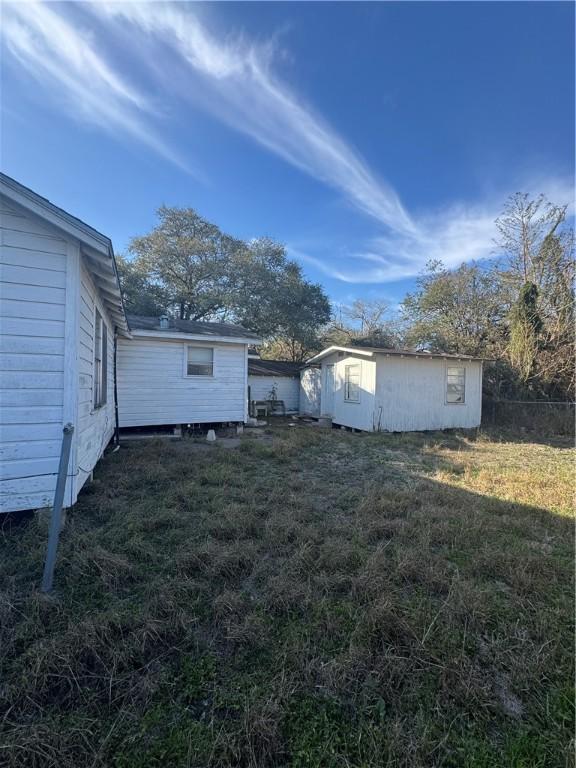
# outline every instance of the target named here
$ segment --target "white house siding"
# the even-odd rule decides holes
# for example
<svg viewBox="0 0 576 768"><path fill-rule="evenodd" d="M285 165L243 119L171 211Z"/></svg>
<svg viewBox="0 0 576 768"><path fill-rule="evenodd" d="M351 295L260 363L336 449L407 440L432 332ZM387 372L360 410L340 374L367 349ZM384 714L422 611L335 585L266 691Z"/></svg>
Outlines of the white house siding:
<svg viewBox="0 0 576 768"><path fill-rule="evenodd" d="M71 361L65 347L67 282L73 279L75 271L75 252L57 230L45 225L24 210L0 197L1 234L0 265L0 511L12 511L42 507L52 503L61 446L63 421L69 416L65 404L65 370ZM73 492L71 482L66 492L69 501Z"/></svg>
<svg viewBox="0 0 576 768"><path fill-rule="evenodd" d="M101 301L98 291L90 274L83 263L80 272L80 284L78 313L79 317L77 345L78 353L78 372L77 381L78 399L76 440L77 482L76 493L82 487L113 435L115 426L113 376L113 359L114 329L113 324ZM107 328L107 403L99 408L94 409L94 362L95 316L96 308L100 313Z"/></svg>
<svg viewBox="0 0 576 768"><path fill-rule="evenodd" d="M299 414L315 417L320 416L321 384L321 380L322 372L320 367L310 367L302 370L300 374Z"/></svg>
<svg viewBox="0 0 576 768"><path fill-rule="evenodd" d="M272 387L275 387L277 400L283 400L287 411L292 411L297 412L299 408L299 400L300 382L299 377L275 376L260 376L248 375L248 384L250 388L250 396L252 400L264 400L271 399L271 393Z"/></svg>
<svg viewBox="0 0 576 768"><path fill-rule="evenodd" d="M481 412L482 364L478 361L451 361L434 358L430 359L377 355L377 382L374 420L377 428L392 431L413 431L452 428L471 428L480 425ZM446 404L446 370L448 366L464 367L466 371L465 404Z"/></svg>
<svg viewBox="0 0 576 768"><path fill-rule="evenodd" d="M376 368L376 364L373 358L342 353L342 358L336 353L325 358L322 362L321 409L322 415L330 415L334 424L340 425L362 430L373 431L374 399ZM345 367L353 364L360 364L360 395L359 402L349 402L344 399ZM326 384L326 369L329 364L334 364L334 391L332 413L328 413L329 409L326 404L328 400Z"/></svg>
<svg viewBox="0 0 576 768"><path fill-rule="evenodd" d="M177 340L135 337L129 340L119 339L118 348L118 389L119 419L121 427L220 422L243 422L246 417L247 389L247 363L246 348L245 344L205 342L194 340ZM210 377L189 377L185 375L186 349L187 345L212 347L214 351L214 375Z"/></svg>

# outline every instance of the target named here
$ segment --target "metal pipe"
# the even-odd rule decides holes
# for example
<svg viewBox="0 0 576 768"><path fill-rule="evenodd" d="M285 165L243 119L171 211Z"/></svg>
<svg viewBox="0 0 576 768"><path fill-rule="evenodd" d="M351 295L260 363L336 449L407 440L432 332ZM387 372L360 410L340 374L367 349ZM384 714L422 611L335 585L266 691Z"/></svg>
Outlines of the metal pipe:
<svg viewBox="0 0 576 768"><path fill-rule="evenodd" d="M47 552L41 588L42 592L49 592L52 588L55 563L62 519L62 511L72 439L74 428L73 424L69 423L63 427L63 438L56 486L49 534Z"/></svg>

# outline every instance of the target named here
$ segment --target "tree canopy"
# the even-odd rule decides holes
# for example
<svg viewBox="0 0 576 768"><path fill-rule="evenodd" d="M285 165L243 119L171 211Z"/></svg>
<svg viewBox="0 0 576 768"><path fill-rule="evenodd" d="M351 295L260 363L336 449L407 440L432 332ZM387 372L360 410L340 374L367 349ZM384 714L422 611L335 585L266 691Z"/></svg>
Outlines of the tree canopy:
<svg viewBox="0 0 576 768"><path fill-rule="evenodd" d="M294 360L303 360L316 348L318 330L328 322L330 317L330 303L321 286L305 280L299 265L288 259L283 245L264 237L248 242L229 236L190 208L170 208L163 206L158 211L159 223L149 234L133 238L128 249L131 258L120 257L118 263L127 311L134 314L151 315L169 314L181 319L237 322L262 336L270 347L282 348L283 354Z"/></svg>
<svg viewBox="0 0 576 768"><path fill-rule="evenodd" d="M415 290L406 296L398 313L385 300L357 300L334 314L324 288L305 279L300 266L287 258L284 246L265 236L247 242L224 233L190 208L159 208L157 225L149 234L133 238L129 246L129 257L119 257L118 264L127 310L135 314L160 316L163 312L183 319L235 321L258 333L264 340L263 353L269 357L301 361L330 344L418 348L486 357L485 390L495 396L505 396L561 399L574 397L574 233L567 221L567 209L540 196L536 198L520 193L509 197L496 224L498 235L495 258L484 263L465 263L450 271L439 261L430 262L417 280Z"/></svg>
<svg viewBox="0 0 576 768"><path fill-rule="evenodd" d="M490 361L486 367L485 388L495 396L561 399L574 397L574 286L573 231L566 223L566 207L552 204L542 196L532 200L528 195L518 193L508 199L501 217L496 220L498 253L491 262L483 264L464 264L450 272L438 262L431 263L417 282L417 290L406 297L403 303L406 344L433 350L483 356Z"/></svg>

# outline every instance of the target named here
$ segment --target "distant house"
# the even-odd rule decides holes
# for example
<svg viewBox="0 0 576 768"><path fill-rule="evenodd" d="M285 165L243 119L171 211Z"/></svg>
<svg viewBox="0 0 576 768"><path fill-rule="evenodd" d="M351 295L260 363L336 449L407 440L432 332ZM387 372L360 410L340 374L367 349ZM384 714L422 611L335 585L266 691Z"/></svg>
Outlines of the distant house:
<svg viewBox="0 0 576 768"><path fill-rule="evenodd" d="M108 238L7 176L0 174L1 255L0 260L0 512L44 507L53 501L64 424L71 422L75 426L65 494L65 507L74 504L79 492L111 438L115 429L113 371L114 338L128 334L111 242Z"/></svg>
<svg viewBox="0 0 576 768"><path fill-rule="evenodd" d="M131 339L118 339L118 378L119 427L130 427L228 422L241 423L247 419L247 395L248 347L259 341L257 335L235 325L128 315Z"/></svg>
<svg viewBox="0 0 576 768"><path fill-rule="evenodd" d="M332 346L311 358L307 365L321 365L321 378L320 415L330 417L335 424L367 431L418 431L452 428L469 428L479 426L481 418L482 359L461 355L435 354L405 350L392 350L377 348Z"/></svg>
<svg viewBox="0 0 576 768"><path fill-rule="evenodd" d="M298 413L299 407L300 371L302 364L289 361L264 360L257 357L249 356L248 361L248 383L250 391L250 400L283 400L287 412Z"/></svg>

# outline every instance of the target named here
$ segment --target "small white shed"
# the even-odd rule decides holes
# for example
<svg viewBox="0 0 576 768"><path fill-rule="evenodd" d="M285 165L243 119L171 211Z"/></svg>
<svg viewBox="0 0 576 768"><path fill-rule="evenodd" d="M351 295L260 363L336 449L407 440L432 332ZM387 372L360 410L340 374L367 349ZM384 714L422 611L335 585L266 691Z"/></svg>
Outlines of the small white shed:
<svg viewBox="0 0 576 768"><path fill-rule="evenodd" d="M260 341L257 335L237 325L128 315L131 338L119 340L117 381L118 391L119 423L121 428L151 426L235 422L241 423L247 420L248 399L247 395L248 347Z"/></svg>
<svg viewBox="0 0 576 768"><path fill-rule="evenodd" d="M108 238L4 174L0 174L0 462L0 512L39 508L53 503L64 425L71 422L74 427L64 505L74 505L79 492L114 433L113 354L116 335L128 333L111 242Z"/></svg>
<svg viewBox="0 0 576 768"><path fill-rule="evenodd" d="M331 346L312 358L307 362L321 364L321 415L331 417L333 423L366 431L420 431L453 428L472 428L480 425L482 393L482 359L467 356L375 348Z"/></svg>
<svg viewBox="0 0 576 768"><path fill-rule="evenodd" d="M300 372L301 364L290 361L265 360L249 356L248 361L248 382L251 400L282 400L285 405L286 411L290 413L299 413Z"/></svg>

